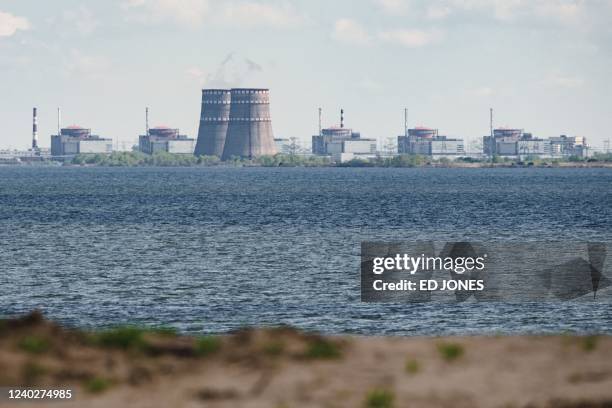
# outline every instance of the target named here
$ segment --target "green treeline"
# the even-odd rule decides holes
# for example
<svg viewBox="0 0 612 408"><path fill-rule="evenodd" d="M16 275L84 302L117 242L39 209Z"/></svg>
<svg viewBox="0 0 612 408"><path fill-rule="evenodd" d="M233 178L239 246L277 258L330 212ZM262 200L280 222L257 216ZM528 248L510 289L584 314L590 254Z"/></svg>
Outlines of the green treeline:
<svg viewBox="0 0 612 408"><path fill-rule="evenodd" d="M445 157L435 160L421 155L399 155L391 157L376 157L369 160L356 158L344 163L335 163L327 156L307 156L280 154L249 159L234 157L222 162L215 156L198 156L161 152L149 155L138 152L114 152L110 154L81 154L74 157L70 163L74 165L91 165L117 167L155 166L168 167L213 166L240 167L338 167L417 167L429 165L448 165L452 167L452 163L469 163L521 165L539 166L546 165L556 165L563 162L580 163L612 162L612 153L596 153L590 158L582 158L574 156L563 158L544 159L536 156L530 157L525 157L522 161L498 156L484 159L468 158L460 158L453 162Z"/></svg>
<svg viewBox="0 0 612 408"><path fill-rule="evenodd" d="M169 167L214 166L228 166L232 167L249 166L274 167L318 167L331 165L331 161L328 157L314 156L303 156L279 154L272 156L264 156L253 159L246 159L238 157L233 157L223 162L216 156L196 156L185 154L175 154L160 152L150 155L137 152L114 152L110 154L80 154L74 157L70 163L74 165L92 165L118 167L154 166Z"/></svg>

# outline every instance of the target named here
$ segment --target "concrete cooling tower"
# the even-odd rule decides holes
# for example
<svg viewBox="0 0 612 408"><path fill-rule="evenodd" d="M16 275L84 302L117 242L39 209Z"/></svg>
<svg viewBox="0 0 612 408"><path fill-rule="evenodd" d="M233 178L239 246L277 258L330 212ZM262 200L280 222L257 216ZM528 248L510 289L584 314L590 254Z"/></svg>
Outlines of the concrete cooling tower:
<svg viewBox="0 0 612 408"><path fill-rule="evenodd" d="M223 153L230 117L230 108L231 96L229 90L221 89L202 89L202 100L200 122L197 141L194 154L197 156L204 155L213 155L221 157Z"/></svg>
<svg viewBox="0 0 612 408"><path fill-rule="evenodd" d="M222 156L223 161L235 156L250 158L266 155L273 155L277 153L273 136L269 106L269 89L231 89L231 102L229 116L229 124Z"/></svg>

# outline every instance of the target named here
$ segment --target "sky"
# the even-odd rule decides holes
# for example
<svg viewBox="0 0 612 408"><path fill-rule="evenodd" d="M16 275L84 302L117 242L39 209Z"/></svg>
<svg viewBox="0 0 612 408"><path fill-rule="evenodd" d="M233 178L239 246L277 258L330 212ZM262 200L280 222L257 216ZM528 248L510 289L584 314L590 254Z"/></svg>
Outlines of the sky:
<svg viewBox="0 0 612 408"><path fill-rule="evenodd" d="M436 127L442 135L474 141L489 132L489 107L494 108L494 125L521 128L541 138L563 134L584 136L596 149L611 137L612 103L612 0L301 0L124 0L80 1L0 0L0 148L28 148L31 140L32 107L39 107L39 146L50 146L50 136L56 129L56 109L62 107L62 126L75 124L90 128L95 133L131 146L145 130L145 106L150 107L150 126L167 125L195 137L198 129L202 87L270 87L272 120L275 137L298 137L307 148L318 127L318 106L323 108L323 127L338 124L340 107L345 109L345 125L382 142L403 132L405 107L409 110L408 125Z"/></svg>

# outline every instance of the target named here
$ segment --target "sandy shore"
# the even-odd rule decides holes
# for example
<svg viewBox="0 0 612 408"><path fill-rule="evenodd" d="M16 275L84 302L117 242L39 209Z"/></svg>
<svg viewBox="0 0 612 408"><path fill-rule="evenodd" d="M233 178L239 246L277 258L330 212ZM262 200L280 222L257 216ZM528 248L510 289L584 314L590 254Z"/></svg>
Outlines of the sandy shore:
<svg viewBox="0 0 612 408"><path fill-rule="evenodd" d="M94 334L65 329L45 320L37 313L22 318L2 321L0 325L0 385L14 387L72 389L76 396L70 401L36 402L10 401L4 395L0 402L2 407L156 407L260 407L265 408L317 407L612 407L612 337L540 336L423 338L419 337L325 337L300 332L289 328L245 330L219 337L198 338L178 336L167 330L144 331L135 329L123 329Z"/></svg>

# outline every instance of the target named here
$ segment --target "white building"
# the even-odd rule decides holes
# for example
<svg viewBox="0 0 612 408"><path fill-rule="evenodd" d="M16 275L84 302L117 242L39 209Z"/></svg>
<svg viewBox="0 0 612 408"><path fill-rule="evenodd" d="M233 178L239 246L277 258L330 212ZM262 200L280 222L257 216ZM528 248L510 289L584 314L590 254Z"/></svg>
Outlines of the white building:
<svg viewBox="0 0 612 408"><path fill-rule="evenodd" d="M377 148L377 141L370 139L350 139L346 140L331 142L327 143L327 153L333 155L343 153L350 153L358 155L372 155L376 154Z"/></svg>
<svg viewBox="0 0 612 408"><path fill-rule="evenodd" d="M437 129L422 127L416 127L418 128L408 129L408 134L403 136L398 136L398 154L414 154L428 156L435 159L445 157L450 158L454 158L465 155L465 151L464 144L462 139L448 138L445 136L440 136Z"/></svg>
<svg viewBox="0 0 612 408"><path fill-rule="evenodd" d="M139 150L144 153L149 154L153 154L159 152L164 152L176 154L193 154L195 147L195 139L190 138L185 135L180 135L179 130L166 127L157 127L149 129L148 135L141 135L139 138Z"/></svg>
<svg viewBox="0 0 612 408"><path fill-rule="evenodd" d="M79 154L93 154L102 153L104 154L112 152L112 139L106 139L96 135L91 135L91 129L84 128L79 126L71 126L60 129L60 135L51 135L51 156L58 156L67 157Z"/></svg>

